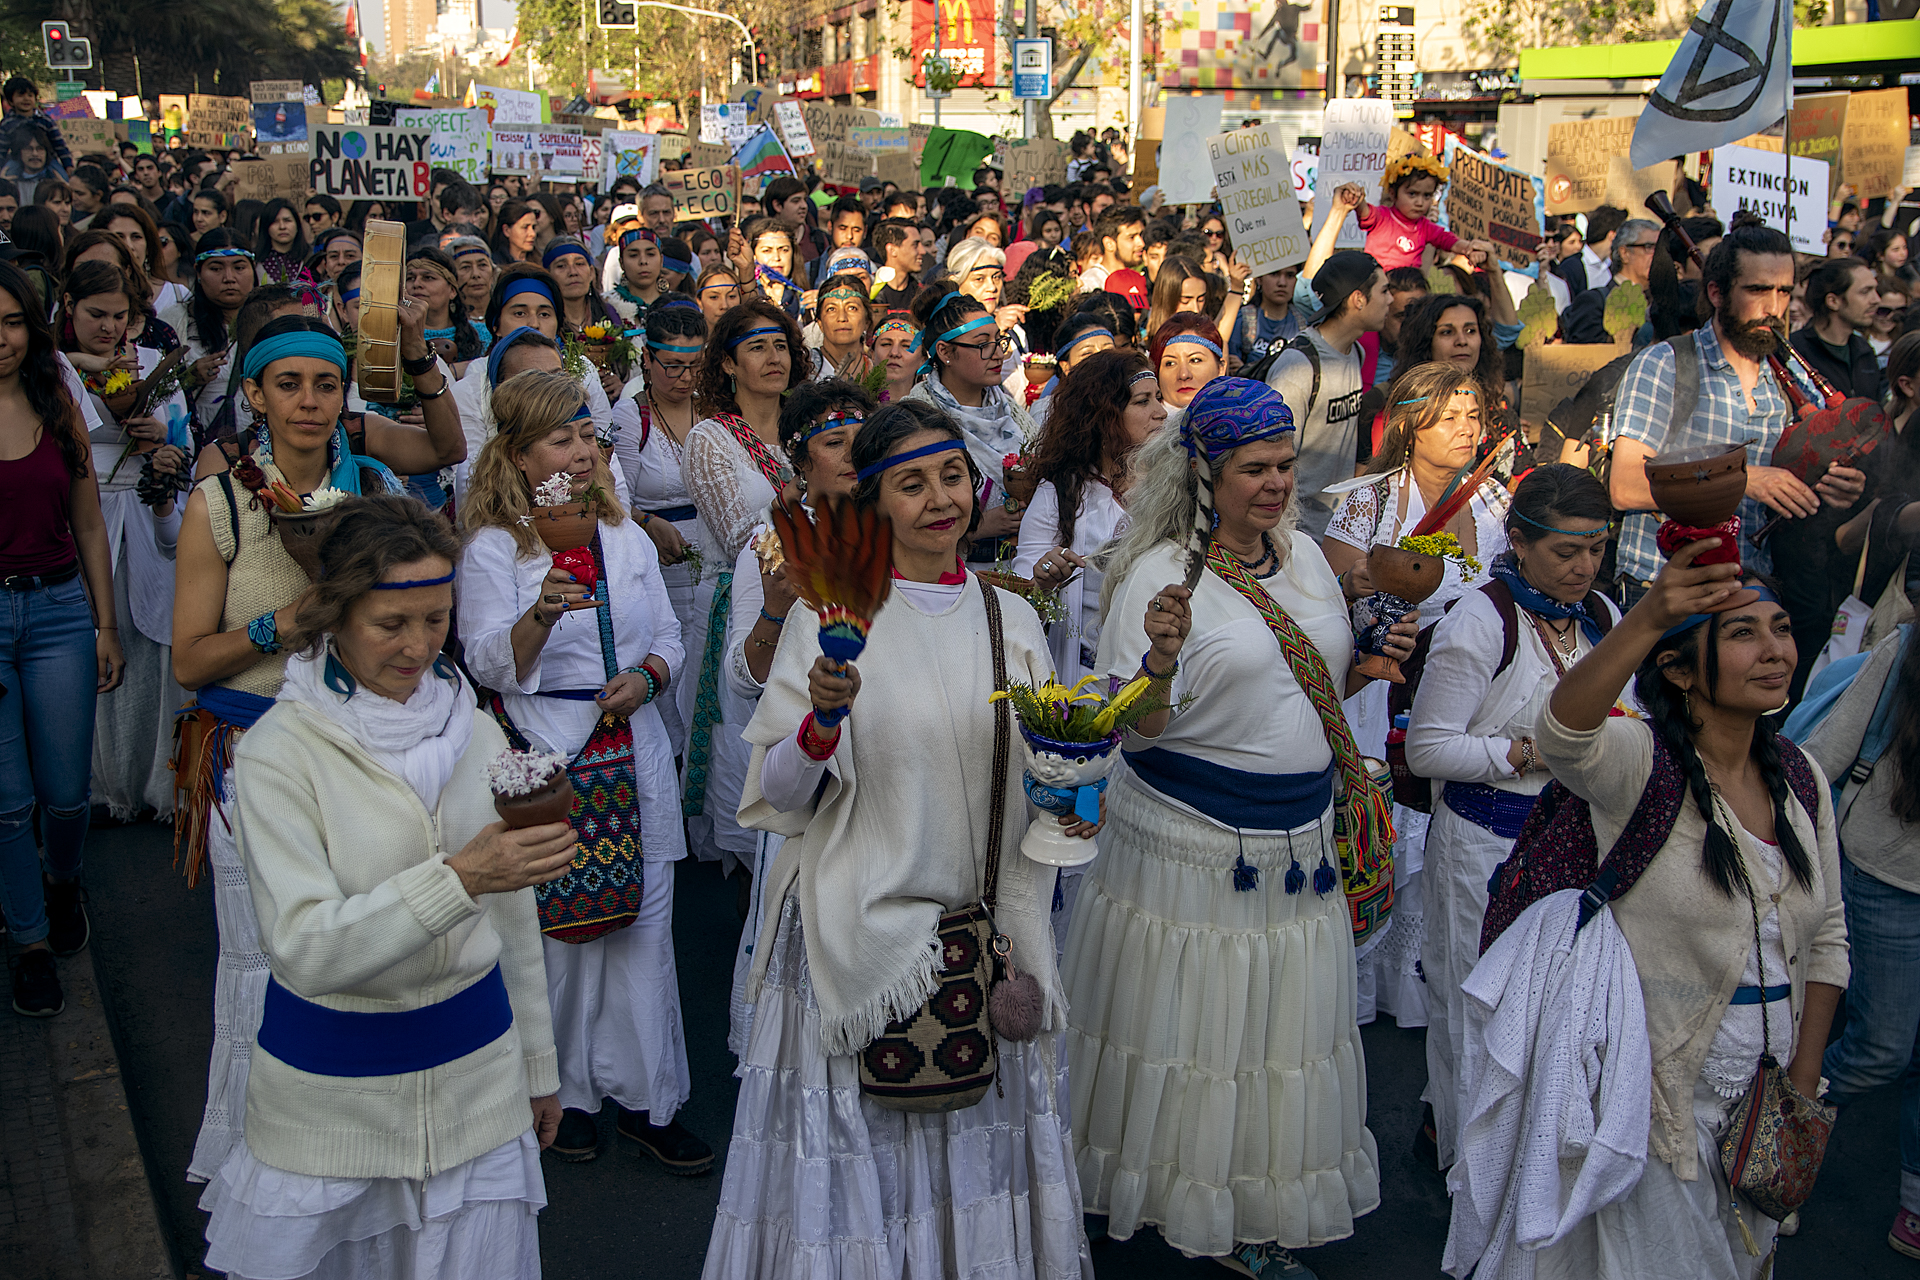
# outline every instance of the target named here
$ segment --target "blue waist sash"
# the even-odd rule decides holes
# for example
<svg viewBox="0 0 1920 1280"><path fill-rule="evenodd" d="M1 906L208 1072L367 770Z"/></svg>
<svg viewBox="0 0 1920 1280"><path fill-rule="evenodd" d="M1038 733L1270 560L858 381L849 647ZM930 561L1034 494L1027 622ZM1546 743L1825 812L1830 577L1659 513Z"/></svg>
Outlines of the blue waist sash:
<svg viewBox="0 0 1920 1280"><path fill-rule="evenodd" d="M274 699L217 685L206 685L195 693L195 702L234 728L242 730L250 729L259 718L274 705Z"/></svg>
<svg viewBox="0 0 1920 1280"><path fill-rule="evenodd" d="M1461 817L1505 839L1516 839L1535 802L1536 796L1506 792L1485 784L1448 781L1443 789L1443 798L1448 807Z"/></svg>
<svg viewBox="0 0 1920 1280"><path fill-rule="evenodd" d="M1738 986L1730 1001L1730 1005L1755 1005L1775 1002L1789 998L1791 991L1791 984L1782 984L1763 988L1756 986Z"/></svg>
<svg viewBox="0 0 1920 1280"><path fill-rule="evenodd" d="M531 696L562 700L585 701L596 701L600 696L602 689L594 689L562 690L543 690L536 693Z"/></svg>
<svg viewBox="0 0 1920 1280"><path fill-rule="evenodd" d="M411 1010L387 1012L358 1012L332 1009L301 998L270 978L257 1044L280 1061L311 1074L339 1077L388 1076L422 1071L448 1063L491 1044L513 1026L513 1015L500 969L497 963L486 976L445 1001Z"/></svg>
<svg viewBox="0 0 1920 1280"><path fill-rule="evenodd" d="M696 519L698 514L697 508L692 504L660 509L645 509L650 516L665 520L670 523L679 523Z"/></svg>
<svg viewBox="0 0 1920 1280"><path fill-rule="evenodd" d="M1332 801L1335 765L1317 773L1269 774L1244 771L1186 756L1168 749L1157 747L1141 751L1125 751L1125 758L1136 776L1153 790L1178 801L1224 825L1247 830L1284 831L1304 826L1323 817Z"/></svg>

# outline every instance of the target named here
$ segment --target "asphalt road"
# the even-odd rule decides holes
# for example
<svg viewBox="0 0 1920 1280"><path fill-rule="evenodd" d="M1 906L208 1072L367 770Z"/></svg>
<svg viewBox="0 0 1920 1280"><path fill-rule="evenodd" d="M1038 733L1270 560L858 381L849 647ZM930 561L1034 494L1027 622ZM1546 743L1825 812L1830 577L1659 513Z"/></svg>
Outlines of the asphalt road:
<svg viewBox="0 0 1920 1280"><path fill-rule="evenodd" d="M203 1275L205 1215L196 1207L199 1190L184 1179L204 1099L216 939L208 887L190 891L172 867L170 830L146 824L96 831L89 843L86 874L94 916L93 957L115 1024L125 1086L169 1241L185 1276ZM549 1206L541 1220L542 1253L547 1280L602 1280L643 1274L650 1280L697 1280L721 1178L676 1179L613 1135L611 1107L603 1114L601 1158L582 1165L545 1161ZM1376 1025L1364 1030L1370 1093L1369 1122L1379 1143L1384 1204L1358 1222L1354 1238L1301 1254L1323 1280L1436 1279L1447 1228L1447 1202L1440 1176L1418 1166L1409 1153L1424 1075L1423 1033ZM1920 1263L1892 1252L1884 1242L1896 1205L1898 1100L1884 1091L1842 1116L1800 1235L1783 1242L1777 1276L1851 1280L1920 1278ZM738 930L733 891L713 865L678 864L675 931L694 1091L681 1119L724 1154L734 1106L733 1058L726 1048L728 987ZM1148 1230L1126 1242L1096 1241L1092 1256L1101 1279L1215 1280L1226 1274L1216 1263L1184 1259Z"/></svg>

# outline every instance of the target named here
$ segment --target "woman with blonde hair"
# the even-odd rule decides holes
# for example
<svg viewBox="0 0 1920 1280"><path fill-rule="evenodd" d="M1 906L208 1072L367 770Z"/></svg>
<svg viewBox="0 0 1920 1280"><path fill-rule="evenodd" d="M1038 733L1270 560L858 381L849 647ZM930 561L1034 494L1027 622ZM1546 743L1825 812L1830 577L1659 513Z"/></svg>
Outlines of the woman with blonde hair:
<svg viewBox="0 0 1920 1280"><path fill-rule="evenodd" d="M1170 254L1162 263L1153 280L1150 306L1143 329L1150 342L1163 324L1174 315L1182 312L1207 315L1208 275L1198 261L1183 254ZM1226 326L1215 326L1224 330Z"/></svg>
<svg viewBox="0 0 1920 1280"><path fill-rule="evenodd" d="M579 383L564 372L532 370L507 379L492 395L498 431L480 451L459 512L470 539L461 562L461 629L470 668L514 744L557 754L616 786L576 787L575 828L605 831L585 852L612 877L640 878L640 890L590 938L543 916L543 944L564 1112L553 1148L561 1160L589 1161L599 1153L595 1117L610 1096L619 1108L615 1128L676 1174L699 1174L711 1166L712 1150L673 1118L691 1091L672 945L673 862L684 856L671 744L656 703L678 674L684 653L653 543L621 507ZM558 565L532 527L536 493L559 480L571 500L592 499L598 520L589 550L591 573Z"/></svg>

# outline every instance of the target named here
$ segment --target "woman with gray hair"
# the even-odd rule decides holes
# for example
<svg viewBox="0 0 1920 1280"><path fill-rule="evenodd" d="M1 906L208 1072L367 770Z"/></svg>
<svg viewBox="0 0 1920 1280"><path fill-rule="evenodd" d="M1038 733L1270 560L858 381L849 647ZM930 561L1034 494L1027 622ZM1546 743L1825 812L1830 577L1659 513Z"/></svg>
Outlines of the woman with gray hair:
<svg viewBox="0 0 1920 1280"><path fill-rule="evenodd" d="M1376 1145L1366 1126L1365 1064L1356 1020L1355 923L1378 905L1392 838L1384 800L1356 750L1339 703L1366 682L1350 670L1355 641L1341 589L1310 535L1296 529L1294 417L1277 392L1251 379L1216 378L1135 453L1128 505L1131 526L1107 556L1097 673L1153 679L1146 697L1169 707L1145 718L1122 741L1128 770L1109 790L1109 834L1080 894L1065 954L1076 1163L1088 1212L1106 1214L1116 1240L1149 1223L1189 1256L1227 1257L1256 1275L1312 1280L1287 1250L1344 1238L1381 1197ZM1417 615L1393 626L1386 648L1398 658L1411 654Z"/></svg>

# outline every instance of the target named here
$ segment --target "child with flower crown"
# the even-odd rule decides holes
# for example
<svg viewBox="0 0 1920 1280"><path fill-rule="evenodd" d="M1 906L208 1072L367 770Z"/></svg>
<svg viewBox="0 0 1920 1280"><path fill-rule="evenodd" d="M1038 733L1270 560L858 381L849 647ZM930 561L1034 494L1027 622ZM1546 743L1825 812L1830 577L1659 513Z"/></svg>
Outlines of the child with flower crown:
<svg viewBox="0 0 1920 1280"><path fill-rule="evenodd" d="M1422 265L1425 246L1431 243L1443 251L1483 249L1490 258L1494 247L1482 241L1462 241L1450 231L1431 220L1429 216L1440 185L1449 180L1449 169L1431 156L1405 155L1388 164L1381 182L1384 204L1374 206L1367 201L1363 189L1356 184L1344 184L1335 191L1336 214L1347 208L1354 209L1360 229L1366 233L1366 250L1385 271Z"/></svg>

